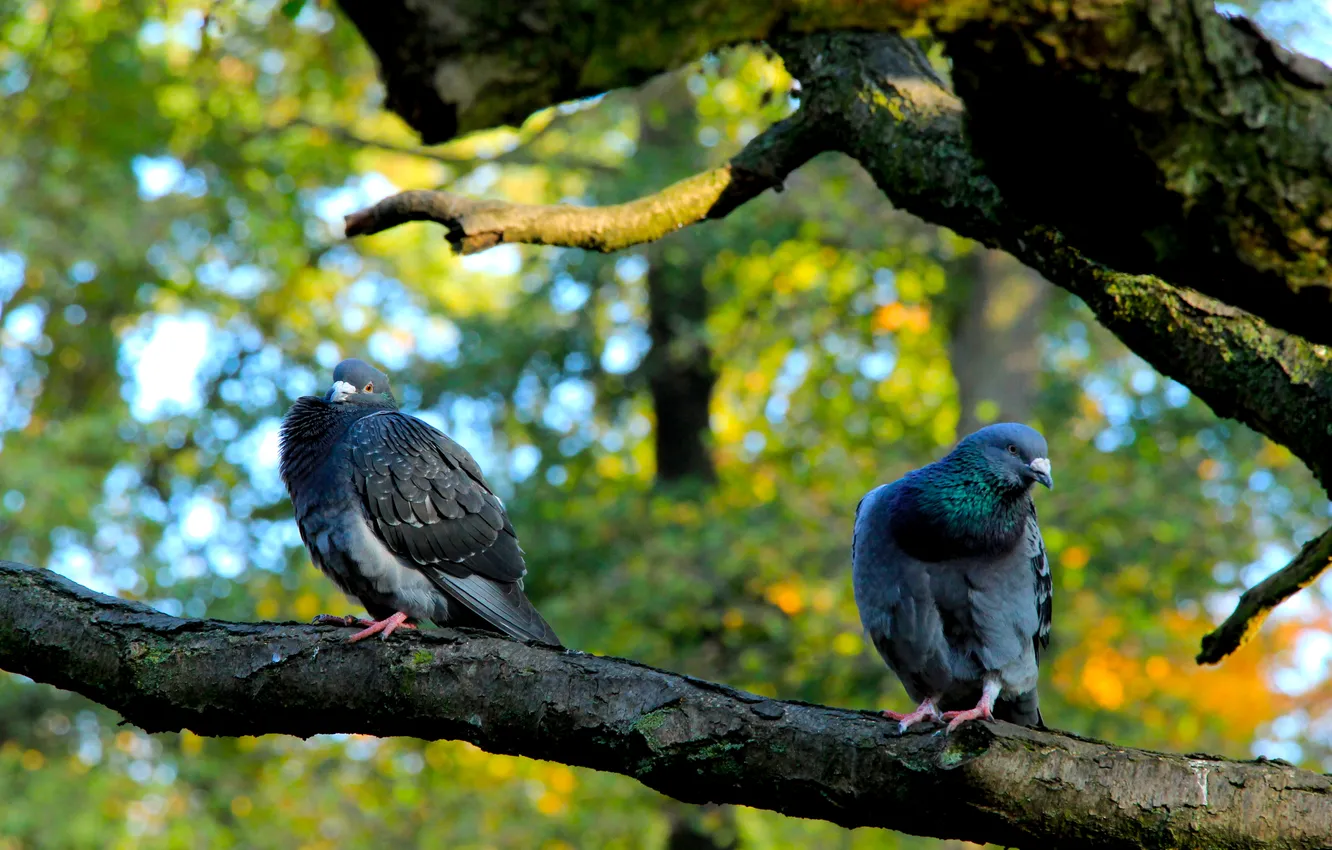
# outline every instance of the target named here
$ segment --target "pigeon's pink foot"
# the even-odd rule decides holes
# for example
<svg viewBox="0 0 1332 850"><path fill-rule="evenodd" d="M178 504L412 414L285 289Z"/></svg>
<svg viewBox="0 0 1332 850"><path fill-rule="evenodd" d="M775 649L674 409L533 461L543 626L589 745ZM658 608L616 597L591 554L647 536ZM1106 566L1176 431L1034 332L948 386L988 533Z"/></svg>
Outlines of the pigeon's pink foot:
<svg viewBox="0 0 1332 850"><path fill-rule="evenodd" d="M899 721L899 731L904 732L912 725L924 719L941 719L933 698L926 698L913 712L906 714L885 710L881 714L889 719Z"/></svg>
<svg viewBox="0 0 1332 850"><path fill-rule="evenodd" d="M961 724L970 720L993 720L992 707L981 704L970 710L945 712L941 718L948 721L947 731L952 732Z"/></svg>
<svg viewBox="0 0 1332 850"><path fill-rule="evenodd" d="M982 693L980 700L974 708L963 711L950 711L943 714L942 719L949 721L946 731L950 733L963 723L968 721L980 719L994 721L993 710L994 704L1001 690L1001 685L997 677L989 675L984 678Z"/></svg>
<svg viewBox="0 0 1332 850"><path fill-rule="evenodd" d="M348 639L348 643L354 643L382 632L382 639L387 639L398 627L411 628L416 628L415 624L407 623L408 615L402 612L398 612L386 619L374 622L367 628Z"/></svg>
<svg viewBox="0 0 1332 850"><path fill-rule="evenodd" d="M373 620L363 618L359 618L352 615L341 615L321 614L312 619L312 624L317 625L350 626L356 625L363 626L369 626L373 624Z"/></svg>

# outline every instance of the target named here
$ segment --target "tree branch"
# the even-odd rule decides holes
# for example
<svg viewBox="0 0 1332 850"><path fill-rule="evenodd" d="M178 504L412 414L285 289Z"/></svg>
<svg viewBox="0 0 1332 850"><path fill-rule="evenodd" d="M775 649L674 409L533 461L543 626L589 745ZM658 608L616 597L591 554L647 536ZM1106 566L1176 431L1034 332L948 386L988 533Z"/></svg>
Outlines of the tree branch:
<svg viewBox="0 0 1332 850"><path fill-rule="evenodd" d="M944 36L956 89L968 107L968 134L1009 204L1061 231L1082 253L1123 272L1152 274L1216 297L1317 342L1332 343L1332 157L1332 71L1314 60L1290 54L1245 20L1219 15L1212 0L1132 0L1113 6L1087 7L1054 24L1034 16L1014 21L973 21Z"/></svg>
<svg viewBox="0 0 1332 850"><path fill-rule="evenodd" d="M1257 632L1273 609L1295 593L1311 584L1332 565L1332 528L1318 537L1306 542L1299 553L1288 565L1244 592L1234 612L1216 629L1203 637L1201 650L1196 659L1199 664L1216 664L1241 647Z"/></svg>
<svg viewBox="0 0 1332 850"><path fill-rule="evenodd" d="M859 161L896 206L986 244L1006 250L1056 284L1083 298L1103 324L1158 370L1188 386L1219 415L1233 417L1291 449L1332 491L1332 353L1298 336L1278 330L1252 314L1151 276L1122 274L1087 257L1054 228L1031 219L1008 202L970 150L963 128L962 103L940 83L915 45L895 36L836 34L776 43L778 50L805 87L811 122L835 137L838 148Z"/></svg>
<svg viewBox="0 0 1332 850"><path fill-rule="evenodd" d="M689 224L722 217L769 188L780 187L788 174L819 152L798 113L761 133L726 165L686 178L656 193L623 204L594 207L564 205L527 205L491 200L475 200L444 191L406 191L345 217L345 232L348 237L374 234L409 221L432 221L445 225L449 242L462 254L472 254L505 242L564 246L607 252L659 239Z"/></svg>
<svg viewBox="0 0 1332 850"><path fill-rule="evenodd" d="M348 645L345 629L284 624L243 624L173 618L145 606L97 594L51 572L0 561L0 667L98 700L150 733L188 728L203 735L358 733L469 741L484 749L620 773L685 802L729 802L855 826L882 826L916 834L992 842L1015 847L1321 849L1332 835L1332 779L1277 762L1242 762L1201 755L1166 755L1004 724L971 724L955 733L897 734L894 725L873 714L769 699L629 662L446 629Z"/></svg>
<svg viewBox="0 0 1332 850"><path fill-rule="evenodd" d="M1252 314L1151 276L1122 274L1087 257L1054 228L1031 219L1009 204L971 151L963 129L963 103L942 84L915 43L890 35L840 33L774 42L804 89L801 111L758 136L726 166L689 178L643 199L611 207L533 206L473 200L441 192L407 192L347 217L347 235L373 233L412 219L443 222L455 247L468 254L506 241L557 244L609 251L661 237L689 223L722 216L769 188L821 150L839 150L858 160L897 207L1013 255L1088 303L1100 321L1163 373L1188 386L1219 415L1233 417L1291 449L1332 491L1332 356L1327 349L1274 328Z"/></svg>
<svg viewBox="0 0 1332 850"><path fill-rule="evenodd" d="M909 26L917 21L956 16L946 0L905 3L853 3L818 0L735 0L682 4L669 0L636 0L614 3L587 3L580 0L554 0L517 6L485 0L454 0L443 6L406 0L339 0L339 5L378 57L389 107L416 129L427 143L442 142L462 133L504 124L516 124L543 107L637 84L730 44L761 41L779 32L803 33L832 28L879 29ZM965 12L982 14L997 2L968 4ZM1022 0L1005 0L1005 5L1022 7Z"/></svg>
<svg viewBox="0 0 1332 850"><path fill-rule="evenodd" d="M432 143L471 129L518 121L538 108L645 80L726 45L833 31L898 32L926 25L944 39L959 92L970 109L970 133L1010 206L1057 229L1086 256L1122 272L1156 275L1238 305L1275 325L1332 344L1332 159L1325 154L1332 137L1332 72L1314 60L1289 54L1246 21L1217 14L1212 0L1072 0L1063 4L1008 0L853 3L818 0L737 0L681 4L668 0L589 4L576 0L549 0L519 13L488 0L456 0L441 13L435 4L391 0L339 0L379 58L390 106ZM870 136L865 143L890 156L892 149ZM836 53L824 63L842 65Z"/></svg>

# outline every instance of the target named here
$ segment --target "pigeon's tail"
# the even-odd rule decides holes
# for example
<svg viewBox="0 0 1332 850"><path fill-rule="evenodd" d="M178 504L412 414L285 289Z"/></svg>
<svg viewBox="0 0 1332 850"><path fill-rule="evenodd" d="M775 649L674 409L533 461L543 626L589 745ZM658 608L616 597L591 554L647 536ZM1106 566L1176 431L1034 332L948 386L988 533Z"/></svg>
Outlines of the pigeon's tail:
<svg viewBox="0 0 1332 850"><path fill-rule="evenodd" d="M476 574L460 577L440 571L431 576L439 587L492 627L519 640L531 640L553 646L561 646L560 640L525 595L519 582L497 582Z"/></svg>
<svg viewBox="0 0 1332 850"><path fill-rule="evenodd" d="M1001 699L996 702L994 709L994 718L1020 725L1039 728L1045 728L1040 710L1037 690L1033 689L1012 699Z"/></svg>

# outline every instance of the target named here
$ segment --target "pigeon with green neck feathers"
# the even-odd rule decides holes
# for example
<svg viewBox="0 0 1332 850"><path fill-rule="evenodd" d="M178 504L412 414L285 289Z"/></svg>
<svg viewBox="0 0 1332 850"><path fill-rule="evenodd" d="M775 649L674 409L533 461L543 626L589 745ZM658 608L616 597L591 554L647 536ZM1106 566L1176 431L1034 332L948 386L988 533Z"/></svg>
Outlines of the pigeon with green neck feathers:
<svg viewBox="0 0 1332 850"><path fill-rule="evenodd" d="M985 427L962 440L948 456L867 493L857 508L852 549L854 591L862 622L876 649L918 705L911 713L883 712L904 730L925 718L948 721L950 731L969 719L1000 719L1024 725L1043 726L1037 693L1038 661L1049 640L1052 608L1051 574L1030 491L1034 483L1052 487L1046 440L1027 425L1006 423Z"/></svg>

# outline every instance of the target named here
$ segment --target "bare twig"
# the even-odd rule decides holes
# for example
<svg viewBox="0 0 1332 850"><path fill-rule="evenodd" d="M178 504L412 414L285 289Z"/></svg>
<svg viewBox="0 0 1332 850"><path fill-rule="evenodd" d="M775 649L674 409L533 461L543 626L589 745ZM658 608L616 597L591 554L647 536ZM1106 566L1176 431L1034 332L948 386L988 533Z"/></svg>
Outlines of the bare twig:
<svg viewBox="0 0 1332 850"><path fill-rule="evenodd" d="M1332 565L1332 528L1320 536L1307 542L1291 563L1262 581L1245 591L1233 613L1216 629L1203 637L1201 650L1196 659L1199 664L1216 664L1241 647L1255 635L1273 609L1295 593L1311 584Z"/></svg>
<svg viewBox="0 0 1332 850"><path fill-rule="evenodd" d="M775 124L753 140L726 165L686 178L658 192L624 204L587 207L568 205L527 205L471 199L447 192L418 190L401 193L346 217L347 237L374 234L409 221L432 221L445 225L450 243L462 254L472 254L505 242L567 246L607 252L660 238L687 225L724 216L769 188L779 187L790 172L821 151L798 114Z"/></svg>

